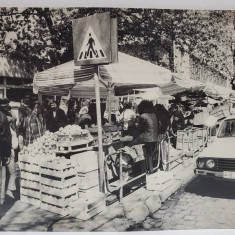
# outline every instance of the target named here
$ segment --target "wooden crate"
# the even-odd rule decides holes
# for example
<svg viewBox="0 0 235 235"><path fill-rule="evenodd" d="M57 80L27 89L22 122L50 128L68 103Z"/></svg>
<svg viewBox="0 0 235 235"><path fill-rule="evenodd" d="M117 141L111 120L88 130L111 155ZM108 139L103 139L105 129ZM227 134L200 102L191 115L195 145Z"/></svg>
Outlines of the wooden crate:
<svg viewBox="0 0 235 235"><path fill-rule="evenodd" d="M32 157L29 155L25 155L19 154L19 164L21 180L20 189L20 200L23 202L34 205L38 207L40 207L40 200L41 196L40 185L40 172L39 174L40 168L39 164L40 160L37 158Z"/></svg>
<svg viewBox="0 0 235 235"><path fill-rule="evenodd" d="M20 190L20 194L25 196L32 197L36 199L40 200L41 196L41 192L40 189L35 189L23 187L21 187Z"/></svg>
<svg viewBox="0 0 235 235"><path fill-rule="evenodd" d="M59 153L69 153L74 152L87 151L92 149L91 147L93 144L93 139L94 138L85 140L87 139L77 141L69 142L70 143L65 142L57 143L56 148L56 152Z"/></svg>
<svg viewBox="0 0 235 235"><path fill-rule="evenodd" d="M99 181L98 170L93 170L95 171L92 171L85 173L78 172L78 185L79 189L85 190L95 186L99 185Z"/></svg>
<svg viewBox="0 0 235 235"><path fill-rule="evenodd" d="M69 213L68 205L72 202L78 200L78 178L77 173L76 164L67 159L59 159L52 162L45 162L41 164L40 171L41 196L41 209L47 210L58 214L65 215Z"/></svg>
<svg viewBox="0 0 235 235"><path fill-rule="evenodd" d="M99 185L89 188L85 189L80 189L79 187L79 197L88 197L93 195L94 194L99 192Z"/></svg>
<svg viewBox="0 0 235 235"><path fill-rule="evenodd" d="M40 199L39 199L32 197L21 194L20 199L22 202L33 205L37 207L40 207L41 202Z"/></svg>
<svg viewBox="0 0 235 235"><path fill-rule="evenodd" d="M68 206L66 207L58 207L60 206L51 205L45 202L41 202L40 207L41 209L49 211L54 213L59 214L63 216L64 216L70 213L69 207Z"/></svg>

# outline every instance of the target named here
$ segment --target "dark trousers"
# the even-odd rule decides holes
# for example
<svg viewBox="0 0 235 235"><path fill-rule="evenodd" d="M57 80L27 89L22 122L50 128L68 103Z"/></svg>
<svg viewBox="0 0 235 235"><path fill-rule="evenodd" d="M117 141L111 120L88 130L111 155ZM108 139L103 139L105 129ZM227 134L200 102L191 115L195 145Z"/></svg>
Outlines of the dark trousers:
<svg viewBox="0 0 235 235"><path fill-rule="evenodd" d="M153 169L155 165L154 163L158 162L157 161L158 156L157 155L158 146L157 141L155 142L149 142L145 143L144 150L145 157L146 171L149 175L150 174L153 172Z"/></svg>

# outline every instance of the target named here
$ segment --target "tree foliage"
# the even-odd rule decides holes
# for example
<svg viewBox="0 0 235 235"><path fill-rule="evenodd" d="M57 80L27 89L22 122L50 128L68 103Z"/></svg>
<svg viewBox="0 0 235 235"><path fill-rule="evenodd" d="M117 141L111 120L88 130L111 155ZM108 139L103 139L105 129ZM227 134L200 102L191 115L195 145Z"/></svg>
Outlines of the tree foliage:
<svg viewBox="0 0 235 235"><path fill-rule="evenodd" d="M118 17L118 37L119 49L128 53L150 61L159 64L161 63L157 53L159 46L165 49L169 54L170 63L169 67L173 70L173 52L172 48L173 42L180 47L182 51L193 55L200 59L202 63L206 64L230 76L234 73L232 68L233 54L231 50L233 43L233 36L234 29L233 27L234 11L212 11L178 10L146 9L139 9L75 8L52 9L46 8L0 8L0 32L3 39L7 32L13 31L17 33L16 48L6 47L4 51L4 55L14 58L22 58L39 71L67 61L73 59L72 28L72 19L78 18L97 13L107 11L111 12L111 16Z"/></svg>

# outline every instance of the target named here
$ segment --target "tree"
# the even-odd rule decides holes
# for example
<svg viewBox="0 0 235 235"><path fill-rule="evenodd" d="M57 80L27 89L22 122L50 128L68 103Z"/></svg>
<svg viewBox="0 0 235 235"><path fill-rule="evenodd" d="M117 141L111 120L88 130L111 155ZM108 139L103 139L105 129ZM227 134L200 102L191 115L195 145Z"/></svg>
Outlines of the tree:
<svg viewBox="0 0 235 235"><path fill-rule="evenodd" d="M119 13L121 23L119 28L120 42L124 48L130 43L136 46L135 47L136 53L144 53L146 57L147 57L154 62L156 55L154 58L154 48L157 44L161 44L169 54L170 63L169 67L173 71L174 67L173 52L173 42L181 48L182 52L186 52L195 56L201 60L201 62L215 68L230 77L233 73L232 65L233 55L231 49L233 41L233 34L234 30L232 21L234 13L233 11L206 11L184 10L164 10L142 9L121 9ZM145 52L139 51L137 45L146 45L148 49L144 48Z"/></svg>
<svg viewBox="0 0 235 235"><path fill-rule="evenodd" d="M119 50L152 62L158 64L162 64L169 67L173 72L174 66L173 42L180 47L182 51L193 55L200 59L202 63L206 64L231 77L233 73L232 66L233 55L231 52L231 48L234 38L233 39L234 26L233 22L234 16L234 11L207 11L185 10L142 9L90 8L66 8L60 9L38 8L27 8L23 9L13 8L0 8L0 30L2 37L7 32L15 31L18 36L16 49L9 48L4 51L5 56L25 59L33 67L40 71L58 64L66 62L73 59L72 28L72 19L78 18L98 13L107 11L111 12L111 17L118 17L118 36ZM169 58L169 65L163 63L159 55L160 50L167 51Z"/></svg>

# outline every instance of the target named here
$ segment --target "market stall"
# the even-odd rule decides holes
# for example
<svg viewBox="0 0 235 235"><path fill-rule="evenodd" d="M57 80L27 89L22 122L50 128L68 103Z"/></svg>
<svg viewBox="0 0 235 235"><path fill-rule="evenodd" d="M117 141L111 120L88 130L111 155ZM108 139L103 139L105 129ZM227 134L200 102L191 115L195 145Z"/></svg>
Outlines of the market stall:
<svg viewBox="0 0 235 235"><path fill-rule="evenodd" d="M171 72L168 70L158 66L131 56L119 53L119 63L107 65L103 65L99 67L99 81L101 93L101 97L110 97L110 91L119 92L119 89L124 90L128 94L130 89L138 88L155 87L166 82L169 82L171 78ZM90 66L80 66L75 67L73 61L42 72L35 75L34 82L34 92L39 94L62 95L68 94L69 90L72 97L91 98L95 98L95 93L93 75L94 69ZM85 144L81 147L71 145L71 141L59 142L60 137L57 135L56 151L55 149L56 156L60 156L60 160L64 157L72 159L76 158L75 162L79 165L84 165L80 169L78 173L82 177L83 186L78 186L79 190L78 196L84 194L84 189L86 195L89 190L94 193L99 191L97 187L98 182L97 169L98 165L86 172L84 172L85 167L83 162L91 162L87 160L93 156L93 162L97 162L97 144L94 140ZM133 157L132 145L129 150L127 150L124 143L118 135L118 131L115 127L109 125L107 126L103 126L104 135L103 136L103 149L107 156L116 155L119 160L119 170L117 174L119 178L118 185L114 190L120 190L120 199L122 196L122 188L127 183L125 179L123 182L123 174L125 162L125 155L132 152ZM135 161L144 160L142 153L142 158L135 159ZM90 180L84 184L84 180ZM85 71L87 67L89 71ZM78 153L82 150L82 154ZM85 155L87 159L83 159ZM92 133L91 128L89 133Z"/></svg>

